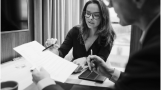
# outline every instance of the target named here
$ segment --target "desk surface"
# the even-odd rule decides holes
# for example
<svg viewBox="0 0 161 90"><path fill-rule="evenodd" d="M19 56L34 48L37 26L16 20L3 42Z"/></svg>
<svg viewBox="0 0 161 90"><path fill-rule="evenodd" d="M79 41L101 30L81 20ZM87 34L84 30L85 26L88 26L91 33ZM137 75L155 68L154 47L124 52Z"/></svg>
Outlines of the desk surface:
<svg viewBox="0 0 161 90"><path fill-rule="evenodd" d="M11 61L7 63L2 64L1 67L1 79L0 81L14 80L18 82L19 84L19 89L17 90L25 90L23 89L28 90L35 90L36 87L34 87L34 83L32 82L32 78L30 70L31 66L32 67L30 63L25 60L24 58L20 58L20 59L15 61ZM77 74L75 74L70 76L66 81L65 83L74 84L82 85L93 86L104 87L108 87L113 85L115 84L108 79L106 79L104 83L101 84L96 82L84 80L78 79L78 77L81 73ZM32 88L30 87L28 86L32 86Z"/></svg>

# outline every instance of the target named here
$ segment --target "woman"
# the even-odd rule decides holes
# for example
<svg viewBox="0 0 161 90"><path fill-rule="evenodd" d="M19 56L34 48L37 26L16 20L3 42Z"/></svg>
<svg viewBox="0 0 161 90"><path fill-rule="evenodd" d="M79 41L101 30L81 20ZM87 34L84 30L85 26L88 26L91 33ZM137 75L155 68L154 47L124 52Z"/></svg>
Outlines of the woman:
<svg viewBox="0 0 161 90"><path fill-rule="evenodd" d="M87 2L84 7L83 10L81 18L81 24L77 26L74 26L68 33L64 41L60 47L61 48L56 49L52 49L50 50L54 52L56 51L58 55L64 58L73 46L73 62L82 66L84 66L86 63L86 57L91 54L91 50L92 50L92 54L99 56L105 61L106 61L110 53L115 37L115 33L111 25L108 8L106 6L102 0L91 0ZM51 45L52 40L47 40L47 46Z"/></svg>

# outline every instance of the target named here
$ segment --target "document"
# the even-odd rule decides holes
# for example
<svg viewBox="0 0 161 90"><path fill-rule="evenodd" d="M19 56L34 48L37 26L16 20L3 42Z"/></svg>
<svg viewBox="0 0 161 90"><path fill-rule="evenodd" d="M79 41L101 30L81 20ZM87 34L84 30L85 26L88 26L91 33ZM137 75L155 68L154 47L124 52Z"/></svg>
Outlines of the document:
<svg viewBox="0 0 161 90"><path fill-rule="evenodd" d="M64 83L67 79L73 72L73 71L79 66L69 61L62 58L48 50L44 51L42 51L45 47L41 45L41 44L36 41L32 41L32 42L27 43L14 48L13 49L21 55L29 62L35 67L42 67L47 71L48 71L52 79L54 79L56 81L62 82Z"/></svg>

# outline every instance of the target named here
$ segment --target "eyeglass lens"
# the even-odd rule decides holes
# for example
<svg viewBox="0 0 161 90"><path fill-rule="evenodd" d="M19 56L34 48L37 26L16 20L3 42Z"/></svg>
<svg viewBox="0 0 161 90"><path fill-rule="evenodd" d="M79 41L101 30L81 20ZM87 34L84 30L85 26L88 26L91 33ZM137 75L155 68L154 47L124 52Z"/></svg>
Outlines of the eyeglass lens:
<svg viewBox="0 0 161 90"><path fill-rule="evenodd" d="M95 19L99 19L100 17L100 16L99 12L92 13L88 11L85 12L85 17L89 18L92 14L93 19L94 18Z"/></svg>

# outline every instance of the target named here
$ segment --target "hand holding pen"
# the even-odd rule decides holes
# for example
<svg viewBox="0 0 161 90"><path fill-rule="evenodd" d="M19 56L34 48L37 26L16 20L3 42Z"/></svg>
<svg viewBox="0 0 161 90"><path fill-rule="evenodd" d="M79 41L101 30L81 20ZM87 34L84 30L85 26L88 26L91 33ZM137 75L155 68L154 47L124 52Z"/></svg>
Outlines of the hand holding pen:
<svg viewBox="0 0 161 90"><path fill-rule="evenodd" d="M92 71L91 72L96 68L95 66L94 59L91 58L90 61L90 68L88 68ZM93 54L93 52L91 48L91 57Z"/></svg>
<svg viewBox="0 0 161 90"><path fill-rule="evenodd" d="M47 41L45 43L47 47L42 51L44 51L48 49L52 49L57 46L57 39L55 38L50 38L52 39L47 39Z"/></svg>
<svg viewBox="0 0 161 90"><path fill-rule="evenodd" d="M87 57L87 62L88 66L92 73L93 70L95 72L97 68L98 64L97 66L97 61L95 60L95 56L97 55L93 55L93 51L91 49L91 55Z"/></svg>
<svg viewBox="0 0 161 90"><path fill-rule="evenodd" d="M58 52L59 45L57 43L57 39L51 38L52 39L48 39L45 44L46 44L47 47L42 51L44 51L49 49L50 51L57 55L59 55L59 50Z"/></svg>

